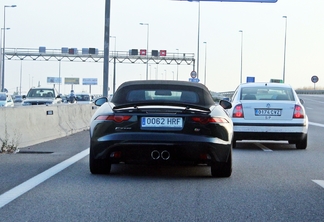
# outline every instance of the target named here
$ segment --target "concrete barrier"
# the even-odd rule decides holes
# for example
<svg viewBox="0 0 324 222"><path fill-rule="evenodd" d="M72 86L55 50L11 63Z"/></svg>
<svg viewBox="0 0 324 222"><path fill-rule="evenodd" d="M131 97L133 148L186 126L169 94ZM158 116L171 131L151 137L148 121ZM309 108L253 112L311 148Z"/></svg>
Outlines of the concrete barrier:
<svg viewBox="0 0 324 222"><path fill-rule="evenodd" d="M93 104L63 104L61 105L37 106L29 106L27 107L23 106L0 108L0 139L3 141L7 141L9 145L14 145L20 148L55 139L70 135L81 131L89 129L90 121L91 118L96 109L93 109Z"/></svg>

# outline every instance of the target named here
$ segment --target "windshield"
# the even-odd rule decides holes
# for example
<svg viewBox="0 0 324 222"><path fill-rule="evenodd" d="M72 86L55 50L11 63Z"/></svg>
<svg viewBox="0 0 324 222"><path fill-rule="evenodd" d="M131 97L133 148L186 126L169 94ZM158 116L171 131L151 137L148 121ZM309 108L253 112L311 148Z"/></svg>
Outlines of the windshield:
<svg viewBox="0 0 324 222"><path fill-rule="evenodd" d="M32 89L28 92L27 97L54 97L55 93L54 95L54 90L52 89Z"/></svg>
<svg viewBox="0 0 324 222"><path fill-rule="evenodd" d="M132 90L134 91L130 91L126 97L126 101L128 102L139 101L148 101L152 100L159 101L181 102L198 103L199 99L197 93L192 91L169 90Z"/></svg>
<svg viewBox="0 0 324 222"><path fill-rule="evenodd" d="M4 94L0 94L0 101L6 101L6 95Z"/></svg>
<svg viewBox="0 0 324 222"><path fill-rule="evenodd" d="M88 95L77 95L76 97L77 101L90 101L90 96Z"/></svg>

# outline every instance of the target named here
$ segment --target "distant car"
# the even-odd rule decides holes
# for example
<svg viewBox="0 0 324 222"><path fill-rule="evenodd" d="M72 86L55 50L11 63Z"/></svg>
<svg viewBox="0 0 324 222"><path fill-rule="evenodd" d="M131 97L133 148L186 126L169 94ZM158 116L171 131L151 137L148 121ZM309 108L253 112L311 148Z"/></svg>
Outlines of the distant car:
<svg viewBox="0 0 324 222"><path fill-rule="evenodd" d="M14 98L14 103L21 103L23 100L21 95L15 95Z"/></svg>
<svg viewBox="0 0 324 222"><path fill-rule="evenodd" d="M68 103L68 95L60 95L61 99L62 99L62 103Z"/></svg>
<svg viewBox="0 0 324 222"><path fill-rule="evenodd" d="M92 102L92 96L88 93L83 92L81 93L76 93L76 102L80 104L91 104Z"/></svg>
<svg viewBox="0 0 324 222"><path fill-rule="evenodd" d="M0 107L14 107L14 103L12 98L11 95L8 94L4 92L0 92Z"/></svg>
<svg viewBox="0 0 324 222"><path fill-rule="evenodd" d="M28 91L27 96L23 95L23 100L22 104L23 106L34 105L43 105L58 104L62 103L62 99L60 95L56 89L54 88L48 88L40 87L38 88L32 88Z"/></svg>
<svg viewBox="0 0 324 222"><path fill-rule="evenodd" d="M209 91L203 84L181 81L153 80L133 81L122 83L110 101L105 97L99 98L95 101L95 105L100 106L92 117L90 125L90 145L89 166L92 174L110 173L111 164L123 163L130 164L178 165L183 164L195 165L202 164L211 166L211 176L216 177L229 177L232 172L232 145L233 127L231 119L225 110L231 107L231 103L227 101L221 101L216 105Z"/></svg>
<svg viewBox="0 0 324 222"><path fill-rule="evenodd" d="M232 118L234 126L234 132L233 147L235 147L238 140L282 140L287 141L291 144L295 144L297 149L306 149L307 145L308 127L308 118L303 105L304 101L299 99L298 96L294 90L290 85L281 83L245 83L238 86L234 93L231 101L233 106L229 111L230 115Z"/></svg>

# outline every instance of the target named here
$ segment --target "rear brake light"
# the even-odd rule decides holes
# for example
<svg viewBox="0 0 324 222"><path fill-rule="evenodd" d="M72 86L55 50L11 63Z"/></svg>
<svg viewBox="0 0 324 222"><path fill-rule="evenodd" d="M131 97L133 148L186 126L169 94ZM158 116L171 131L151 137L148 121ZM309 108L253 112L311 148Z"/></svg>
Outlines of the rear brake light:
<svg viewBox="0 0 324 222"><path fill-rule="evenodd" d="M293 114L293 118L304 118L304 112L301 106L299 105L295 105L294 113Z"/></svg>
<svg viewBox="0 0 324 222"><path fill-rule="evenodd" d="M234 108L232 117L235 118L244 118L244 115L243 108L242 104L238 104L240 105L236 105Z"/></svg>
<svg viewBox="0 0 324 222"><path fill-rule="evenodd" d="M201 124L216 123L228 123L228 122L225 118L217 117L192 117L192 119L193 121Z"/></svg>
<svg viewBox="0 0 324 222"><path fill-rule="evenodd" d="M125 121L128 121L131 117L132 116L124 115L126 116L120 115L107 115L109 116L105 115L100 115L102 116L99 116L95 119L98 120L110 120L114 121L118 123Z"/></svg>

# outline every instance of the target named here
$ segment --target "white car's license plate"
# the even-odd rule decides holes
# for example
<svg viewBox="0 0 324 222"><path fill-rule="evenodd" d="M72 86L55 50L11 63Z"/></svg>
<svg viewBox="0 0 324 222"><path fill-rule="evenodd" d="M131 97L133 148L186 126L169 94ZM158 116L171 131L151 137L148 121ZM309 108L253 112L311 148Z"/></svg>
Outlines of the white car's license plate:
<svg viewBox="0 0 324 222"><path fill-rule="evenodd" d="M281 116L281 111L283 110L279 109L255 109L255 115L258 116Z"/></svg>
<svg viewBox="0 0 324 222"><path fill-rule="evenodd" d="M183 120L182 118L170 117L142 117L141 122L141 126L142 128L151 127L158 128L163 127L182 128L183 126Z"/></svg>

